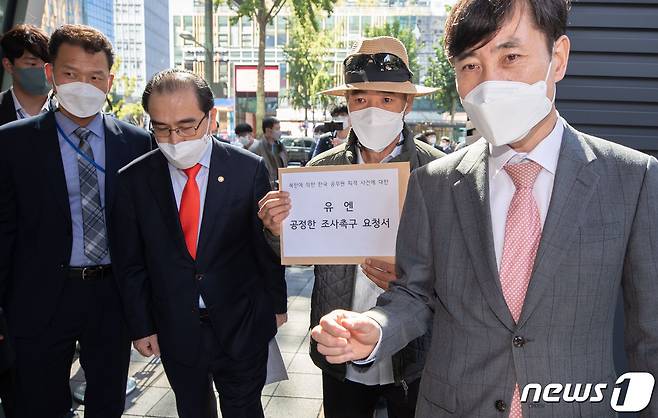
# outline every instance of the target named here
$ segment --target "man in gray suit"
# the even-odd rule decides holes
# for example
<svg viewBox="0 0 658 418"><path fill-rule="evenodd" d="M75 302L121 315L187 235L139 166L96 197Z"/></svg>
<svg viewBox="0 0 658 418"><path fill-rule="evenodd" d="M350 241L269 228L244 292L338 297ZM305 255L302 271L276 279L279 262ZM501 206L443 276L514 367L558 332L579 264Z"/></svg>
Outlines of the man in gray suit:
<svg viewBox="0 0 658 418"><path fill-rule="evenodd" d="M632 371L658 373L658 160L574 130L554 108L555 84L565 76L571 42L565 35L569 3L565 0L458 0L446 24L445 48L455 68L459 97L483 140L419 169L412 174L398 236L396 260L399 280L378 301L378 306L364 314L337 310L325 316L311 334L330 363L358 362L365 365L383 359L432 327L432 343L422 378L416 417L615 417L610 396L616 381L612 350L613 321L618 291L623 290L626 321L626 347ZM607 384L603 402L584 401L567 402L558 390L556 403L547 401L545 396L522 403L519 396L530 382L538 385L590 383ZM642 417L658 417L658 401L652 401L642 411Z"/></svg>

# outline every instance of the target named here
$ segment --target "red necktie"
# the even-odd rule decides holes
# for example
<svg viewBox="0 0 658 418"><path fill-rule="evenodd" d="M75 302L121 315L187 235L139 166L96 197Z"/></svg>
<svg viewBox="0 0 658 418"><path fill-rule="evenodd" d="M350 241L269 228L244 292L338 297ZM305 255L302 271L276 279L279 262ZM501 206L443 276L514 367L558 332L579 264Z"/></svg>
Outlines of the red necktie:
<svg viewBox="0 0 658 418"><path fill-rule="evenodd" d="M187 181L182 194L179 211L179 217L186 244L189 252L192 258L196 259L197 244L200 212L200 192L196 181L196 177L201 167L198 163L192 167L183 170L187 177Z"/></svg>

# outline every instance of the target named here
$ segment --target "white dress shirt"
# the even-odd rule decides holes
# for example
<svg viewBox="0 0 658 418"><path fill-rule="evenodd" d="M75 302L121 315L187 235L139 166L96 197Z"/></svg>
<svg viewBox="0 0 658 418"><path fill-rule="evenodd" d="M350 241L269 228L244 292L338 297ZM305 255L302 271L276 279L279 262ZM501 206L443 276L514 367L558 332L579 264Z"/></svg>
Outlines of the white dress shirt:
<svg viewBox="0 0 658 418"><path fill-rule="evenodd" d="M508 210L515 191L515 187L510 177L504 169L505 164L510 163L515 164L530 160L535 162L542 166L533 188L533 194L539 208L542 228L545 222L552 194L556 170L564 131L565 121L558 115L557 123L549 135L543 140L529 153L518 153L507 145L496 147L489 144L489 177L490 209L495 250L498 268L499 270L503 252L505 228ZM367 364L376 360L376 355L382 341L381 328L379 340L370 356L363 360L353 362L357 364Z"/></svg>
<svg viewBox="0 0 658 418"><path fill-rule="evenodd" d="M34 116L36 115L31 115L25 110L15 94L13 88L10 89L11 92L16 112L17 120L19 120ZM49 111L49 99L47 98L42 107L39 113L44 113Z"/></svg>
<svg viewBox="0 0 658 418"><path fill-rule="evenodd" d="M210 161L212 150L212 142L209 142L205 150L199 163L201 167L196 177L196 181L199 189L200 200L199 211L199 227L197 237L197 243L201 227L208 181ZM179 210L180 207L183 191L188 179L184 171L179 169L168 163L169 170L174 193L177 207ZM199 296L199 308L207 308L201 296Z"/></svg>

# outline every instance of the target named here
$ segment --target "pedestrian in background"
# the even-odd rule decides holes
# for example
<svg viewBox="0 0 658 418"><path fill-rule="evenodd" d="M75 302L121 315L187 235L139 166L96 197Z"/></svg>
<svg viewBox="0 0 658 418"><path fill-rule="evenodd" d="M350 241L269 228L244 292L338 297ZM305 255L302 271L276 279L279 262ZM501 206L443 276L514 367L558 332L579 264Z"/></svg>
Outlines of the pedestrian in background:
<svg viewBox="0 0 658 418"><path fill-rule="evenodd" d="M280 140L282 134L279 121L273 117L266 117L262 123L263 138L252 145L248 150L263 158L269 177L272 190L278 190L278 168L283 168L287 167L289 159L286 149Z"/></svg>
<svg viewBox="0 0 658 418"><path fill-rule="evenodd" d="M37 26L22 24L14 27L0 38L0 45L2 52L2 64L4 69L12 78L12 86L0 94L0 126L9 122L37 115L49 111L48 95L52 87L47 80L44 67L49 61L48 44L49 36Z"/></svg>

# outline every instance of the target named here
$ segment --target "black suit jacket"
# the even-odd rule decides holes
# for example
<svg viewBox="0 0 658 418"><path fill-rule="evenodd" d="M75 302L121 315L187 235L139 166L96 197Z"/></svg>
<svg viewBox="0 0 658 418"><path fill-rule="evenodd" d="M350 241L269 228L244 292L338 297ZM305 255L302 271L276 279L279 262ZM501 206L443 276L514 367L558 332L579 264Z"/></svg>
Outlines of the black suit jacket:
<svg viewBox="0 0 658 418"><path fill-rule="evenodd" d="M0 155L0 295L8 321L10 335L23 338L37 336L47 327L58 305L58 300L65 282L71 254L72 240L72 223L66 182L53 112L48 112L31 118L17 121L0 127L0 145L3 151ZM111 258L117 245L111 222L111 215L116 204L115 193L116 174L119 168L150 149L150 137L145 131L104 115L106 162L105 190L106 214Z"/></svg>
<svg viewBox="0 0 658 418"><path fill-rule="evenodd" d="M10 89L0 92L0 126L1 126L10 122L17 120L16 111L12 95Z"/></svg>
<svg viewBox="0 0 658 418"><path fill-rule="evenodd" d="M183 364L193 365L198 351L201 333L197 299L202 295L219 341L229 356L236 358L247 358L265 348L276 332L275 313L286 313L286 287L283 267L265 241L262 224L257 216L259 200L270 190L269 177L262 159L249 152L214 140L196 261L188 253L181 227L167 162L160 150L155 150L121 170L114 222L122 238L122 245L114 254L114 261L127 315L127 319L133 340L157 333L162 355Z"/></svg>

